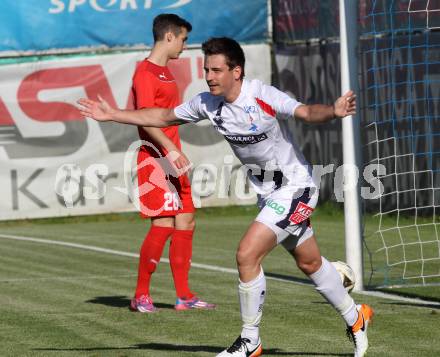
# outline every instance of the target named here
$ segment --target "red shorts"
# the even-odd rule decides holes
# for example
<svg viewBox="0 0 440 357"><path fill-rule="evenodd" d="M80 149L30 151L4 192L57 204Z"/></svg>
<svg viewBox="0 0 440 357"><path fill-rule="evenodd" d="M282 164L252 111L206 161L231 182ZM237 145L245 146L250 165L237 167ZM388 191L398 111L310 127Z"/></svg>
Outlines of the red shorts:
<svg viewBox="0 0 440 357"><path fill-rule="evenodd" d="M164 158L156 159L147 152L140 150L138 156L138 165L137 170L138 180L140 211L141 216L146 218L155 217L174 216L181 213L193 213L195 209L192 199L190 182L186 174L181 175L177 177L166 174L166 167L170 167L167 163Z"/></svg>

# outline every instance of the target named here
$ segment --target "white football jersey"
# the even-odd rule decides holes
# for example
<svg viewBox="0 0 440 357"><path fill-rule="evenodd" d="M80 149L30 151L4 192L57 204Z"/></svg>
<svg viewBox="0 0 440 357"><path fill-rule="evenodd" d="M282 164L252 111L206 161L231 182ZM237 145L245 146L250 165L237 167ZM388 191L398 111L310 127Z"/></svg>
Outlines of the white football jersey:
<svg viewBox="0 0 440 357"><path fill-rule="evenodd" d="M215 96L208 92L201 93L174 109L175 116L183 121L196 122L205 119L209 119L218 132L223 135L240 161L249 168L248 174L255 191L259 194L265 195L282 186L288 185L294 188L315 187L311 175L311 169L294 142L285 119L293 117L294 111L301 103L272 86L266 85L258 80L243 80L240 96L232 103L225 102L223 96Z"/></svg>

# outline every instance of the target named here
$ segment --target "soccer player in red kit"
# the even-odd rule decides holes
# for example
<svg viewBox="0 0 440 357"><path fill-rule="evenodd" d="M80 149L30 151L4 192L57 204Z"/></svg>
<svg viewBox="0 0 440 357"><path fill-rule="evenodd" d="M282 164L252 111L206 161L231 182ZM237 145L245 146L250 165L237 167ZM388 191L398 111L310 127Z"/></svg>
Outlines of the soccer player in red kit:
<svg viewBox="0 0 440 357"><path fill-rule="evenodd" d="M173 164L177 170L190 166L190 162L182 152L178 127L160 128L138 127L140 138L149 144L140 147L137 167L141 216L151 219L151 227L145 238L140 251L137 285L135 295L130 304L132 311L153 312L157 310L150 296L150 280L160 260L166 242L171 237L169 257L177 298L174 309L185 310L196 308L211 309L216 306L200 299L190 289L188 283L188 275L191 263L193 234L195 226L194 217L195 209L192 200L190 182L186 174L176 175L168 175L168 171L163 166L163 158L170 153L174 154ZM174 78L167 66L169 60L178 58L186 46L187 37L192 28L191 24L174 14L161 14L154 19L153 26L154 45L148 58L139 64L133 77L133 90L135 109L156 107L173 108L180 103L178 89Z"/></svg>

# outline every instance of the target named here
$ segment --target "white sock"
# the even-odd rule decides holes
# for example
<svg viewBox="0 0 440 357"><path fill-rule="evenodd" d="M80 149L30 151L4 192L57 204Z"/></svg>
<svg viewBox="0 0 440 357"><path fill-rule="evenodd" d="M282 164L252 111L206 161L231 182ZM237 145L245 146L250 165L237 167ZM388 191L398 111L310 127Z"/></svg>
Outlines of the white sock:
<svg viewBox="0 0 440 357"><path fill-rule="evenodd" d="M322 257L322 265L319 270L309 276L315 285L317 290L342 316L348 326L352 326L356 322L358 315L357 309L354 301L344 288L338 272L334 267L326 258Z"/></svg>
<svg viewBox="0 0 440 357"><path fill-rule="evenodd" d="M259 274L256 278L249 282L245 283L239 280L239 295L241 314L243 325L241 337L249 339L252 344L257 344L259 337L259 325L261 320L264 301L266 293L266 281L262 267Z"/></svg>

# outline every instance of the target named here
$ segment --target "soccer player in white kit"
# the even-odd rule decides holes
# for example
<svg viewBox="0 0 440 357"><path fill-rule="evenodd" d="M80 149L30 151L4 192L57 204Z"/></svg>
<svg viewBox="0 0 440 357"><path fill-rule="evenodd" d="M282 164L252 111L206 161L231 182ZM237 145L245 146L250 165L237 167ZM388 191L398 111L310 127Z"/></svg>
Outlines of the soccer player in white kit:
<svg viewBox="0 0 440 357"><path fill-rule="evenodd" d="M100 121L113 121L141 126L163 127L208 119L229 143L236 156L249 168L248 176L259 198L258 203L261 210L241 240L236 255L239 277L238 287L242 322L242 331L232 345L216 356L254 357L262 355L262 345L259 333L259 328L266 292L265 276L261 265L264 257L278 244L282 244L294 258L298 267L312 280L317 290L339 313L347 325L347 331L355 343L354 357L363 356L368 348L367 327L373 316L373 309L365 304L357 305L343 287L338 273L331 263L321 255L310 221L310 217L317 203L318 191L311 174L311 168L297 148L289 131L287 120L300 120L310 123L321 123L354 114L356 107L355 95L351 90L337 99L333 105L304 105L274 87L263 84L260 80L244 80L245 57L242 48L235 40L223 37L210 39L201 46L205 56L204 69L209 92L200 93L188 101L173 109L149 108L136 111L127 111L111 108L103 99L99 102L83 98L79 101L81 113Z"/></svg>

